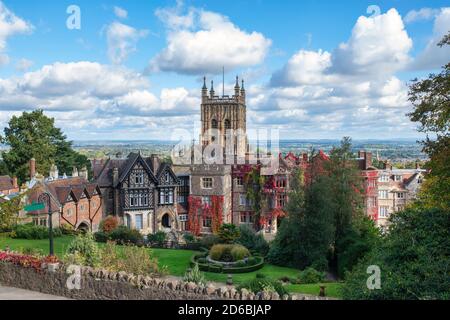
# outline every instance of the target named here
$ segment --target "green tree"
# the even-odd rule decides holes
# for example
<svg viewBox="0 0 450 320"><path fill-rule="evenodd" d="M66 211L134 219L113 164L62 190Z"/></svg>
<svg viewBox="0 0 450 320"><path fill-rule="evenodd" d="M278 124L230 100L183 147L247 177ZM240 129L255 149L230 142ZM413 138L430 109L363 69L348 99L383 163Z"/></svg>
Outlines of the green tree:
<svg viewBox="0 0 450 320"><path fill-rule="evenodd" d="M429 161L426 166L429 170L429 176L419 195L421 205L429 208L436 207L442 208L448 210L450 209L450 135L449 131L450 127L450 61L443 68L439 74L430 74L428 78L422 80L414 79L410 85L409 98L414 108L412 112L408 115L412 121L420 123L419 131L426 133L426 140L422 141L424 147L423 151L429 155ZM441 47L450 45L450 31L438 45Z"/></svg>
<svg viewBox="0 0 450 320"><path fill-rule="evenodd" d="M334 241L334 245L332 253L332 265L337 268L339 263L338 258L347 250L346 243L348 242L342 240L349 232L353 232L354 227L353 223L364 216L363 179L358 169L356 160L351 147L351 139L348 137L344 137L339 147L334 147L330 153L330 160L326 163L325 168L329 175L331 190L329 195L331 198L334 215L334 224L335 228Z"/></svg>
<svg viewBox="0 0 450 320"><path fill-rule="evenodd" d="M441 209L407 209L390 217L390 232L383 236L383 240L367 255L357 265L346 277L346 282L343 288L343 299L450 299L450 213ZM366 285L368 277L367 268L372 265L379 266L381 273L381 289L369 290Z"/></svg>
<svg viewBox="0 0 450 320"><path fill-rule="evenodd" d="M86 166L90 171L90 163L87 157L79 154L72 149L72 142L67 141L65 136L60 129L54 126L54 119L45 116L42 110L36 110L31 112L23 112L21 116L13 116L4 130L4 136L0 136L0 142L7 144L11 149L7 152L3 152L2 156L9 172L19 178L20 182L24 182L27 179L29 170L29 161L32 157L36 159L36 170L42 174L47 174L52 163L56 164L60 172L71 173L73 165L80 168Z"/></svg>
<svg viewBox="0 0 450 320"><path fill-rule="evenodd" d="M22 201L24 194L17 196L10 200L2 199L0 198L0 232L5 231L10 231L14 225L18 222L18 216L19 212L23 207Z"/></svg>
<svg viewBox="0 0 450 320"><path fill-rule="evenodd" d="M220 237L221 242L230 244L235 242L237 238L238 239L240 235L240 231L238 227L236 225L232 224L222 224L219 229L218 233L219 239Z"/></svg>

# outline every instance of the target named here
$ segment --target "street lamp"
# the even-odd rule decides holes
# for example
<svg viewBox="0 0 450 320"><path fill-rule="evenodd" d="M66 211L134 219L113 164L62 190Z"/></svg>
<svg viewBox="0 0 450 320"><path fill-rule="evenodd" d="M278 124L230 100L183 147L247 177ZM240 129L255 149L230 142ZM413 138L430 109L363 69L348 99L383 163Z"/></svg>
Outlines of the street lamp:
<svg viewBox="0 0 450 320"><path fill-rule="evenodd" d="M52 220L51 201L51 197L49 193L45 192L40 195L38 199L38 202L43 203L47 203L48 207L49 225L49 236L50 252L49 250L50 256L53 256L54 254L53 234L52 225Z"/></svg>

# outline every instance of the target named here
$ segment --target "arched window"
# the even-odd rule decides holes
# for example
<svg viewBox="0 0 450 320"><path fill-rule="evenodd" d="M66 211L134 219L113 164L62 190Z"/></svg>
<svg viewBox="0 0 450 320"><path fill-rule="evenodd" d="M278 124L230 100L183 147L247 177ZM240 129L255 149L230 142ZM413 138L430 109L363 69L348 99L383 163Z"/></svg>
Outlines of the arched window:
<svg viewBox="0 0 450 320"><path fill-rule="evenodd" d="M231 129L231 123L229 119L227 119L224 121L224 125L225 129Z"/></svg>
<svg viewBox="0 0 450 320"><path fill-rule="evenodd" d="M213 129L217 129L218 128L218 124L217 120L213 119L211 122L211 126Z"/></svg>

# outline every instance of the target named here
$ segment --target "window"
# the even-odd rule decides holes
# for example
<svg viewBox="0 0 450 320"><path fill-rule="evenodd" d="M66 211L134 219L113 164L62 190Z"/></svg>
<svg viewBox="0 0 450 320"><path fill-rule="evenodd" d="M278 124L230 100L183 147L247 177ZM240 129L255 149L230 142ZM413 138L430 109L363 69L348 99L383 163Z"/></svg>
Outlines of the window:
<svg viewBox="0 0 450 320"><path fill-rule="evenodd" d="M276 180L276 187L279 188L285 188L286 186L286 178L284 177L277 177Z"/></svg>
<svg viewBox="0 0 450 320"><path fill-rule="evenodd" d="M402 211L404 208L404 206L397 206L397 211Z"/></svg>
<svg viewBox="0 0 450 320"><path fill-rule="evenodd" d="M224 125L225 129L231 129L231 124L230 120L226 119L224 122Z"/></svg>
<svg viewBox="0 0 450 320"><path fill-rule="evenodd" d="M80 211L84 211L85 209L85 205L81 204L83 205L80 205Z"/></svg>
<svg viewBox="0 0 450 320"><path fill-rule="evenodd" d="M286 202L286 195L284 194L278 194L277 197L277 199L276 203L277 207L282 208L285 206Z"/></svg>
<svg viewBox="0 0 450 320"><path fill-rule="evenodd" d="M403 199L405 194L403 192L399 192L398 194L397 192L397 198L402 199Z"/></svg>
<svg viewBox="0 0 450 320"><path fill-rule="evenodd" d="M129 201L130 207L145 207L149 205L149 194L146 192L148 191L130 191L129 196Z"/></svg>
<svg viewBox="0 0 450 320"><path fill-rule="evenodd" d="M203 220L203 227L208 228L210 228L212 224L212 219L209 217L205 217Z"/></svg>
<svg viewBox="0 0 450 320"><path fill-rule="evenodd" d="M237 177L236 180L236 185L239 186L243 186L244 184L243 177Z"/></svg>
<svg viewBox="0 0 450 320"><path fill-rule="evenodd" d="M241 206L245 206L247 203L247 197L245 195L241 194L239 196L239 205Z"/></svg>
<svg viewBox="0 0 450 320"><path fill-rule="evenodd" d="M247 213L240 213L240 223L247 223Z"/></svg>
<svg viewBox="0 0 450 320"><path fill-rule="evenodd" d="M394 178L395 181L402 181L402 176L400 175L395 175Z"/></svg>
<svg viewBox="0 0 450 320"><path fill-rule="evenodd" d="M67 210L67 216L70 217L72 215L73 211L71 208Z"/></svg>
<svg viewBox="0 0 450 320"><path fill-rule="evenodd" d="M388 190L380 190L378 192L380 200L381 199L388 199Z"/></svg>
<svg viewBox="0 0 450 320"><path fill-rule="evenodd" d="M202 199L202 204L205 205L210 206L212 205L211 198L208 196L203 196Z"/></svg>
<svg viewBox="0 0 450 320"><path fill-rule="evenodd" d="M165 177L165 181L166 183L170 183L170 174L168 173L166 173Z"/></svg>
<svg viewBox="0 0 450 320"><path fill-rule="evenodd" d="M381 182L389 182L389 176L387 175L380 175L378 181Z"/></svg>
<svg viewBox="0 0 450 320"><path fill-rule="evenodd" d="M375 180L369 180L368 182L368 186L373 188L376 187L376 183Z"/></svg>
<svg viewBox="0 0 450 320"><path fill-rule="evenodd" d="M213 185L213 179L209 177L205 178L202 178L202 188L205 189L212 189Z"/></svg>
<svg viewBox="0 0 450 320"><path fill-rule="evenodd" d="M135 175L135 183L138 184L143 184L144 182L144 173L142 172L137 172Z"/></svg>
<svg viewBox="0 0 450 320"><path fill-rule="evenodd" d="M137 230L142 230L143 228L143 215L141 214L136 214L135 217L135 226Z"/></svg>
<svg viewBox="0 0 450 320"><path fill-rule="evenodd" d="M39 225L39 220L40 219L36 218L31 219L33 220L33 224L35 225Z"/></svg>
<svg viewBox="0 0 450 320"><path fill-rule="evenodd" d="M186 196L182 195L179 195L178 198L178 203L183 204L186 202Z"/></svg>
<svg viewBox="0 0 450 320"><path fill-rule="evenodd" d="M218 128L218 124L217 120L213 119L211 122L211 126L213 129L217 129Z"/></svg>
<svg viewBox="0 0 450 320"><path fill-rule="evenodd" d="M160 204L173 204L174 200L174 193L173 189L169 188L164 188L160 190Z"/></svg>
<svg viewBox="0 0 450 320"><path fill-rule="evenodd" d="M379 217L382 218L387 218L389 216L388 209L390 207L384 206L380 206L379 209Z"/></svg>
<svg viewBox="0 0 450 320"><path fill-rule="evenodd" d="M183 214L179 215L179 218L180 222L187 222L188 220L188 215L186 214Z"/></svg>

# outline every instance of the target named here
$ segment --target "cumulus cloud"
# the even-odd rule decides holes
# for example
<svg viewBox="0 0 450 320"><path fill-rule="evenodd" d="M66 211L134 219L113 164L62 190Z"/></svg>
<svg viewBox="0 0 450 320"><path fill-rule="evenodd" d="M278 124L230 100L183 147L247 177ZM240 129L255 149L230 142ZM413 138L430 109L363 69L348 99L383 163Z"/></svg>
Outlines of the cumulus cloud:
<svg viewBox="0 0 450 320"><path fill-rule="evenodd" d="M411 59L409 52L412 46L412 41L405 30L401 17L394 8L383 14L371 17L360 17L356 22L349 39L331 52L319 50L315 51L302 49L295 53L281 69L273 73L268 87L249 87L248 95L252 97L247 104L252 111L249 120L249 125L264 126L274 123L286 134L314 137L352 135L364 136L369 132L371 138L375 138L374 133L382 136L393 132L391 127L404 130L413 126L405 115L410 107L407 97L407 85L395 75L397 71L402 69Z"/></svg>
<svg viewBox="0 0 450 320"><path fill-rule="evenodd" d="M122 23L118 22L114 22L108 26L106 30L106 34L108 47L108 55L111 61L115 64L120 64L124 62L128 57L131 53L136 51L136 47L138 40L147 36L148 34L148 30L138 30L132 27Z"/></svg>
<svg viewBox="0 0 450 320"><path fill-rule="evenodd" d="M228 70L240 67L254 66L264 61L272 42L259 32L246 32L235 25L225 16L213 12L191 8L188 13L184 15L180 14L179 8L171 9L158 9L156 15L166 24L168 32L167 39L167 46L150 61L149 71L172 71L183 74L218 73L222 70L222 65Z"/></svg>
<svg viewBox="0 0 450 320"><path fill-rule="evenodd" d="M34 27L29 23L22 19L23 18L18 17L5 6L1 0L0 2L0 65L9 63L9 57L4 53L3 53L6 48L7 44L7 39L12 36L18 34L23 34L30 33Z"/></svg>
<svg viewBox="0 0 450 320"><path fill-rule="evenodd" d="M116 16L117 17L122 19L126 19L128 16L128 12L124 9L120 7L116 6L114 6L114 13Z"/></svg>
<svg viewBox="0 0 450 320"><path fill-rule="evenodd" d="M438 14L440 10L439 9L427 8L422 8L418 10L412 10L407 13L404 18L404 22L407 23L412 23L418 21L428 20L432 19Z"/></svg>
<svg viewBox="0 0 450 320"><path fill-rule="evenodd" d="M450 57L450 49L448 46L440 47L436 46L442 39L450 30L450 7L440 9L434 20L433 33L427 44L425 48L411 64L409 69L414 70L424 70L435 69L439 68L448 63L448 57Z"/></svg>
<svg viewBox="0 0 450 320"><path fill-rule="evenodd" d="M16 70L21 71L21 72L28 71L31 66L33 65L33 61L23 58L18 61L17 60L16 66Z"/></svg>

